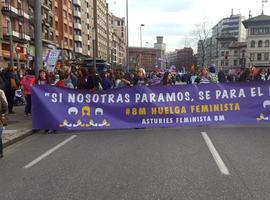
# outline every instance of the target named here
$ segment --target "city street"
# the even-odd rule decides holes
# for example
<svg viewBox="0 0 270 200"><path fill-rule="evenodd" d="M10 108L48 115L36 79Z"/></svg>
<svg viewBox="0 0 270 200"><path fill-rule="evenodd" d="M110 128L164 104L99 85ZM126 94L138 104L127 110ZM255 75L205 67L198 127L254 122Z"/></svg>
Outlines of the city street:
<svg viewBox="0 0 270 200"><path fill-rule="evenodd" d="M103 199L116 200L210 200L226 199L231 200L265 200L270 199L270 133L269 126L250 125L246 126L206 127L189 128L120 130L82 133L35 134L5 149L5 156L0 162L0 200L7 200L49 200L99 200Z"/></svg>

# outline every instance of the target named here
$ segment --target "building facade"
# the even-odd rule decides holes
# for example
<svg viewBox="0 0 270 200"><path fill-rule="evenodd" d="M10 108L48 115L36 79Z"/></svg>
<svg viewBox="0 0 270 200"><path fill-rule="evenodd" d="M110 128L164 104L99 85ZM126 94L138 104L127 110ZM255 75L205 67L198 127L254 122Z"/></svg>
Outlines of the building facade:
<svg viewBox="0 0 270 200"><path fill-rule="evenodd" d="M74 50L78 58L82 56L92 57L93 55L93 43L92 45L93 39L93 28L94 24L93 17L93 1L91 0L73 0L73 17L74 39Z"/></svg>
<svg viewBox="0 0 270 200"><path fill-rule="evenodd" d="M245 66L249 67L253 66L262 68L265 67L270 67L270 61L269 57L270 49L270 16L268 16L263 14L253 18L252 17L247 20L243 22L244 26L246 27L248 31L247 42L247 65Z"/></svg>
<svg viewBox="0 0 270 200"><path fill-rule="evenodd" d="M107 60L108 56L107 54L108 52L108 40L107 42L108 34L108 24L106 23L110 23L107 17L108 11L108 6L106 2L106 0L93 0L93 11L94 17L93 15L94 21L94 25L95 35L94 40L95 38L96 57L105 60Z"/></svg>
<svg viewBox="0 0 270 200"><path fill-rule="evenodd" d="M123 69L126 65L126 47L127 45L126 34L125 18L121 18L114 16L113 16L112 20L113 20L112 24L113 28L112 37L112 48L111 55L112 59L111 60L111 64L113 68L119 68Z"/></svg>
<svg viewBox="0 0 270 200"><path fill-rule="evenodd" d="M154 48L157 49L158 53L158 59L157 66L163 68L164 68L166 64L165 61L165 59L166 45L163 41L164 37L163 39L163 36L157 36L157 42L154 44Z"/></svg>
<svg viewBox="0 0 270 200"><path fill-rule="evenodd" d="M42 33L43 53L43 57L45 58L51 49L56 47L56 41L55 27L56 23L55 19L58 19L58 17L55 17L55 13L58 12L54 9L57 9L55 2L57 0L44 0L42 4L42 10L41 8L42 16ZM33 26L31 29L34 33L34 24L32 24Z"/></svg>
<svg viewBox="0 0 270 200"><path fill-rule="evenodd" d="M212 64L214 64L219 67L217 68L224 69L233 68L237 67L233 65L233 64L229 61L234 59L234 55L233 54L231 58L230 49L230 45L236 42L245 42L246 40L246 30L243 24L242 23L244 19L245 21L245 17L241 15L236 15L232 14L229 18L223 18L217 25L213 27L212 32L212 46L211 50L212 54L212 59L211 57Z"/></svg>
<svg viewBox="0 0 270 200"><path fill-rule="evenodd" d="M176 66L177 64L177 50L174 50L176 51L166 53L165 58L166 68L173 66Z"/></svg>
<svg viewBox="0 0 270 200"><path fill-rule="evenodd" d="M247 33L245 28L242 23L245 17L239 14L238 15L234 15L232 10L231 16L227 18L224 18L217 23L212 29L212 36L208 38L201 42L200 40L198 43L198 65L201 66L203 65L208 66L214 64L220 69L235 67L231 65L229 60L234 60L230 53L231 49L230 50L230 45L236 42L245 42Z"/></svg>
<svg viewBox="0 0 270 200"><path fill-rule="evenodd" d="M10 52L10 48L12 48L12 54L14 66L21 67L26 67L28 64L27 45L31 42L30 31L30 26L29 22L30 18L29 11L29 4L28 0L14 1L16 0L6 0L0 4L1 13L0 16L1 29L0 36L0 59L1 67L6 67L10 65L11 56ZM10 45L10 38L13 42L13 46Z"/></svg>
<svg viewBox="0 0 270 200"><path fill-rule="evenodd" d="M54 15L55 21L55 40L57 47L61 49L62 51L61 59L63 60L67 60L72 58L73 50L73 4L72 0L55 0L55 17ZM77 12L74 12L74 16L81 16L81 11L78 10Z"/></svg>
<svg viewBox="0 0 270 200"><path fill-rule="evenodd" d="M193 51L193 49L191 48L183 48L185 49L178 50L177 53L177 63L176 68L180 71L190 71L191 67L195 64L195 57Z"/></svg>
<svg viewBox="0 0 270 200"><path fill-rule="evenodd" d="M159 52L157 49L153 48L147 48L133 47L129 47L129 62L130 70L132 71L136 71L141 67L145 69L147 71L152 71L156 69L157 64L158 60Z"/></svg>

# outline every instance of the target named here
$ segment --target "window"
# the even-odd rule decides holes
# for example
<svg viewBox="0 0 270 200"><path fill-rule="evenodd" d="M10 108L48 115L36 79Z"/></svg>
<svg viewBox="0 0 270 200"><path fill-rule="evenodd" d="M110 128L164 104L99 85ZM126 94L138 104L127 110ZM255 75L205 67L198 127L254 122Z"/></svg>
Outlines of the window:
<svg viewBox="0 0 270 200"><path fill-rule="evenodd" d="M259 53L257 55L257 60L260 61L262 60L262 55L263 54Z"/></svg>
<svg viewBox="0 0 270 200"><path fill-rule="evenodd" d="M265 43L265 47L269 47L269 40L266 40Z"/></svg>
<svg viewBox="0 0 270 200"><path fill-rule="evenodd" d="M64 18L67 19L67 13L68 12L64 11Z"/></svg>
<svg viewBox="0 0 270 200"><path fill-rule="evenodd" d="M251 41L251 46L249 47L254 48L255 48L255 41Z"/></svg>
<svg viewBox="0 0 270 200"><path fill-rule="evenodd" d="M250 55L250 60L253 61L254 61L255 57L255 55L256 54L252 53Z"/></svg>
<svg viewBox="0 0 270 200"><path fill-rule="evenodd" d="M269 61L269 53L264 53L264 59L265 61Z"/></svg>
<svg viewBox="0 0 270 200"><path fill-rule="evenodd" d="M234 60L234 66L235 68L238 64L238 60Z"/></svg>
<svg viewBox="0 0 270 200"><path fill-rule="evenodd" d="M236 50L234 52L234 56L237 56L239 52Z"/></svg>
<svg viewBox="0 0 270 200"><path fill-rule="evenodd" d="M73 44L73 40L70 39L69 42L69 43L72 48Z"/></svg>
<svg viewBox="0 0 270 200"><path fill-rule="evenodd" d="M258 41L258 47L261 48L262 46L262 41L260 41L262 40Z"/></svg>

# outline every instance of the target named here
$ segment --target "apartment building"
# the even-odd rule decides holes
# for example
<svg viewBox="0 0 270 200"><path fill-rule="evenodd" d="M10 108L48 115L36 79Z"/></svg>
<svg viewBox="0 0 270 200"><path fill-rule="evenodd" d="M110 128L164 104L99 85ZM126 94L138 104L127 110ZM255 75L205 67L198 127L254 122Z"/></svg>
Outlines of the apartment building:
<svg viewBox="0 0 270 200"><path fill-rule="evenodd" d="M54 3L55 9L55 17L54 15L55 21L55 40L57 47L63 50L62 57L63 60L71 59L73 56L73 13L72 8L73 10L73 4L72 0L55 0L55 5ZM81 12L82 11L78 10L74 12L74 16L81 17Z"/></svg>
<svg viewBox="0 0 270 200"><path fill-rule="evenodd" d="M55 12L55 0L44 0L42 4L41 15L42 13L42 32L43 50L43 57L46 57L48 53L51 49L56 47L55 36Z"/></svg>
<svg viewBox="0 0 270 200"><path fill-rule="evenodd" d="M96 53L96 57L102 59L107 60L108 56L108 44L107 40L109 32L108 29L108 24L106 23L112 23L108 20L107 15L109 11L108 10L108 6L106 2L106 0L93 0L93 7L94 21L95 37L94 36L95 41Z"/></svg>
<svg viewBox="0 0 270 200"><path fill-rule="evenodd" d="M221 69L234 68L238 66L239 65L235 66L229 61L233 59L234 55L230 53L230 45L236 42L245 42L246 38L246 30L243 24L242 23L245 19L245 17L239 14L234 16L233 11L231 15L231 16L227 18L223 18L217 25L213 27L212 32L212 46L211 50L212 54L211 62L215 64Z"/></svg>
<svg viewBox="0 0 270 200"><path fill-rule="evenodd" d="M93 56L92 42L93 40L93 28L94 24L93 15L93 0L73 0L73 14L74 42L74 50L76 54L76 57L87 56Z"/></svg>
<svg viewBox="0 0 270 200"><path fill-rule="evenodd" d="M26 47L30 43L31 37L30 38L29 22L30 18L29 13L29 4L28 0L6 0L0 3L1 14L0 15L0 23L1 27L0 36L0 61L1 67L7 67L10 63L10 50L11 46L9 41L12 36L13 45L13 54L12 54L14 62L14 66L22 67L26 66L28 61Z"/></svg>
<svg viewBox="0 0 270 200"><path fill-rule="evenodd" d="M269 56L270 52L270 16L262 14L260 15L255 17L251 17L243 22L244 26L246 27L248 31L247 42L247 54L246 58L247 62L246 66L249 67L253 66L262 68L266 67L270 67L270 60Z"/></svg>
<svg viewBox="0 0 270 200"><path fill-rule="evenodd" d="M113 16L112 20L113 20L112 24L113 24L112 43L112 60L111 62L113 67L122 68L125 66L126 66L126 48L127 44L126 35L127 37L125 22L125 18L120 18L116 16Z"/></svg>

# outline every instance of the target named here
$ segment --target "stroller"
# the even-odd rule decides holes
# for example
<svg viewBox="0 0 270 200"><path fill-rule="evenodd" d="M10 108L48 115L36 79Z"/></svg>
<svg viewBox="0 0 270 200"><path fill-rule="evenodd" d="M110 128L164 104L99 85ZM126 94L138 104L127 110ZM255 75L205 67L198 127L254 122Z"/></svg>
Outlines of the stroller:
<svg viewBox="0 0 270 200"><path fill-rule="evenodd" d="M14 105L17 106L24 105L25 101L24 96L22 89L19 89L15 91L14 101Z"/></svg>

